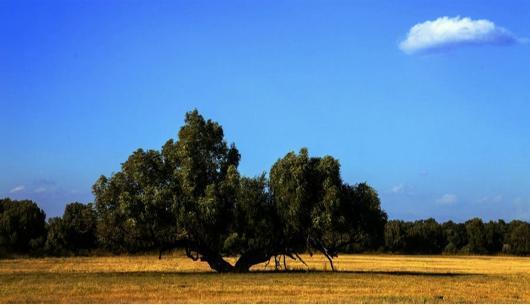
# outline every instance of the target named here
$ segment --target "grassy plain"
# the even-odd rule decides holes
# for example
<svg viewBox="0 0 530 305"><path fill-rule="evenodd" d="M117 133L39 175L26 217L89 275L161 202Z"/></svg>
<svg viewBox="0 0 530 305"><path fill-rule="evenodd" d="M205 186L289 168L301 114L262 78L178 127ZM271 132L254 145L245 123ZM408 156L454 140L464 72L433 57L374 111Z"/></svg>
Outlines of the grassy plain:
<svg viewBox="0 0 530 305"><path fill-rule="evenodd" d="M0 260L0 302L7 303L219 303L423 303L530 303L530 258L491 256L410 256L388 255L343 255L334 261L339 272L331 272L325 258L317 255L303 257L309 266L287 259L288 272L274 272L272 264L256 266L250 274L219 274L211 272L205 263L192 261L178 252L158 260L157 256L132 256L20 259Z"/></svg>

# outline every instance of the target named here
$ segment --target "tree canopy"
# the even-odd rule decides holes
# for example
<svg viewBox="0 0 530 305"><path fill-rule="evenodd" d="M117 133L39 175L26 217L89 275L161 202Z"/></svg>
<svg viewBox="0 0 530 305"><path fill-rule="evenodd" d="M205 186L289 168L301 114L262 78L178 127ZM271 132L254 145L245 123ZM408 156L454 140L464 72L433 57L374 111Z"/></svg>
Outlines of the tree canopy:
<svg viewBox="0 0 530 305"><path fill-rule="evenodd" d="M47 253L55 255L62 255L67 253L80 254L96 247L96 218L95 211L92 204L85 205L81 203L75 202L66 205L64 212L63 217L57 217L51 218L48 222L48 227L47 238L45 246Z"/></svg>
<svg viewBox="0 0 530 305"><path fill-rule="evenodd" d="M29 200L15 201L8 198L0 199L0 251L19 253L31 251L36 249L42 246L46 240L45 215L44 211L37 206L37 204Z"/></svg>
<svg viewBox="0 0 530 305"><path fill-rule="evenodd" d="M265 174L254 178L242 177L238 170L240 155L235 145L225 142L223 129L218 123L204 119L196 110L186 114L185 123L178 133L178 138L168 140L160 151L150 150L146 152L140 149L133 153L118 172L109 177L101 176L93 187L96 198L96 209L100 220L98 230L102 243L110 249L136 250L153 248L164 249L178 246L184 247L189 258L206 261L214 270L221 272L244 272L257 263L265 262L278 255L297 257L300 252L319 251L332 260L340 251L359 241L375 244L377 239L382 239L386 215L381 209L377 193L365 183L352 186L341 181L339 161L329 156L310 158L307 149L302 149L299 154L289 153L274 164L268 180ZM226 256L238 256L237 262L232 265L226 260Z"/></svg>
<svg viewBox="0 0 530 305"><path fill-rule="evenodd" d="M461 253L485 254L504 253L519 255L530 255L530 223L516 220L507 223L502 220L485 222L478 217L462 223L446 222L441 224L432 219L412 221L387 220L387 215L383 210L376 190L366 183L350 184L342 180L340 161L330 156L311 156L305 147L296 152L289 152L273 164L268 175L263 173L255 177L244 177L238 169L241 156L235 144L226 142L222 125L204 117L195 110L186 114L184 122L175 139L170 139L158 150L137 149L122 163L119 171L99 178L93 185L94 203L84 205L76 202L66 205L63 216L50 218L46 224L44 212L31 200L0 199L0 255L17 254L81 255L97 248L118 253L148 251L159 251L159 259L164 251L176 248L183 249L189 258L206 262L213 269L219 272L248 272L252 266L274 259L277 268L280 256L301 260L300 253L322 253L329 261L333 270L333 259L342 252L384 251L414 254Z"/></svg>

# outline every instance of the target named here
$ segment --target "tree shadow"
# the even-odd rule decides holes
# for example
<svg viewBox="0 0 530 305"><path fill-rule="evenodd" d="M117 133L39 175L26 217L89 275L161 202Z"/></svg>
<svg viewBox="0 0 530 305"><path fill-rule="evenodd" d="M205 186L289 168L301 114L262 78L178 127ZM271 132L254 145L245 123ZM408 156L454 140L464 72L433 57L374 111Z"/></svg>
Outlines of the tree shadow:
<svg viewBox="0 0 530 305"><path fill-rule="evenodd" d="M485 275L480 273L471 273L453 272L449 272L409 271L384 271L356 270L346 270L334 271L312 270L294 269L292 270L281 270L277 271L273 270L259 270L249 272L251 273L260 273L265 274L269 273L278 274L295 274L299 273L314 274L362 274L385 275L408 276L450 277L463 276L468 276Z"/></svg>
<svg viewBox="0 0 530 305"><path fill-rule="evenodd" d="M458 277L469 276L486 275L481 273L439 272L404 271L378 271L356 270L334 271L313 270L294 269L290 270L255 270L245 273L218 273L214 271L128 271L120 272L118 271L106 272L38 272L20 273L19 275L26 275L30 274L37 275L54 275L63 274L85 276L105 276L109 277L114 276L162 276L160 275L169 276L190 276L199 275L208 276L231 275L238 275L242 276L249 275L282 275L303 274L326 275L356 274L377 275L408 276L442 277Z"/></svg>

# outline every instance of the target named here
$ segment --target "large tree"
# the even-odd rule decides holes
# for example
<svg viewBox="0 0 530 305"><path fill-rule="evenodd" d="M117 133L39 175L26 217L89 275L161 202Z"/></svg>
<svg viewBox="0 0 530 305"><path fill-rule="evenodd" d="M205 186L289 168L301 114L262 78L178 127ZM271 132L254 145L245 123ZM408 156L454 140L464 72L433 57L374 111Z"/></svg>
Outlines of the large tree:
<svg viewBox="0 0 530 305"><path fill-rule="evenodd" d="M289 153L272 167L269 182L264 174L254 178L241 177L237 168L241 157L234 144L227 145L222 127L217 123L206 119L195 110L186 114L184 126L180 129L177 139L171 139L164 144L160 152L138 150L132 154L119 171L109 178L102 176L93 187L96 198L96 208L99 219L98 230L101 242L112 249L136 250L141 249L182 247L190 258L207 262L212 269L221 272L247 272L252 266L283 254L298 259L298 253L306 251L320 251L330 259L347 246L374 234L376 241L381 238L386 215L381 209L377 193L366 184L351 186L341 182L339 161L331 157L310 158L305 148L299 155ZM237 256L237 261L233 265L227 260L227 256Z"/></svg>

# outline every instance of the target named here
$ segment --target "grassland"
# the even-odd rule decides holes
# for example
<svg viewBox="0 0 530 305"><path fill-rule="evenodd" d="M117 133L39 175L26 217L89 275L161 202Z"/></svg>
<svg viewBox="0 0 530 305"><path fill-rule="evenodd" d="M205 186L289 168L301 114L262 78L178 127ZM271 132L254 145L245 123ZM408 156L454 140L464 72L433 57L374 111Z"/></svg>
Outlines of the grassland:
<svg viewBox="0 0 530 305"><path fill-rule="evenodd" d="M287 260L289 272L274 272L272 266L257 265L251 274L218 274L211 272L205 263L192 261L178 253L158 259L157 255L137 256L25 259L0 260L0 302L6 303L123 303L294 303L482 303L530 303L530 258L473 256L408 256L386 255L342 255L335 262L339 272L329 272L329 266L322 256L303 256L309 268L298 262Z"/></svg>

